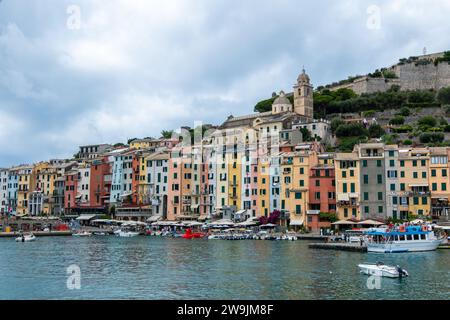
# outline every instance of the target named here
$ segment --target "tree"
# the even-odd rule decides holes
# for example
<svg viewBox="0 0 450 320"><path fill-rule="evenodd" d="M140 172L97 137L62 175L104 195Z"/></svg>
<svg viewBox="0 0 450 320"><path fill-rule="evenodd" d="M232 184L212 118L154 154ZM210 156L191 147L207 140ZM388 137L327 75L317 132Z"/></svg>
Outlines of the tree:
<svg viewBox="0 0 450 320"><path fill-rule="evenodd" d="M439 90L438 94L437 99L442 105L446 105L450 104L450 87L446 87Z"/></svg>
<svg viewBox="0 0 450 320"><path fill-rule="evenodd" d="M336 131L336 136L339 137L352 137L367 136L369 135L368 131L364 126L359 123L352 123L348 124L343 124L338 127Z"/></svg>
<svg viewBox="0 0 450 320"><path fill-rule="evenodd" d="M406 117L410 115L410 109L407 107L402 107L400 110L399 115Z"/></svg>
<svg viewBox="0 0 450 320"><path fill-rule="evenodd" d="M425 90L414 90L409 93L408 97L408 101L411 103L430 103L435 102L435 93Z"/></svg>
<svg viewBox="0 0 450 320"><path fill-rule="evenodd" d="M302 133L302 138L304 142L312 141L312 135L310 131L306 128L302 128L304 127L300 128L300 132Z"/></svg>
<svg viewBox="0 0 450 320"><path fill-rule="evenodd" d="M369 137L372 138L378 138L382 137L385 133L385 130L378 124L374 124L370 126L368 130L369 132Z"/></svg>
<svg viewBox="0 0 450 320"><path fill-rule="evenodd" d="M173 130L162 130L161 132L161 136L166 139L170 139L172 136L174 132Z"/></svg>
<svg viewBox="0 0 450 320"><path fill-rule="evenodd" d="M443 133L434 133L424 132L426 133L422 133L419 138L421 143L440 143L444 140L444 136L445 137Z"/></svg>
<svg viewBox="0 0 450 320"><path fill-rule="evenodd" d="M337 128L341 125L345 124L345 123L341 118L335 117L337 118L333 118L331 122L331 130L334 134L336 132Z"/></svg>
<svg viewBox="0 0 450 320"><path fill-rule="evenodd" d="M425 116L418 120L418 125L420 126L424 126L435 127L437 124L437 120L432 116Z"/></svg>

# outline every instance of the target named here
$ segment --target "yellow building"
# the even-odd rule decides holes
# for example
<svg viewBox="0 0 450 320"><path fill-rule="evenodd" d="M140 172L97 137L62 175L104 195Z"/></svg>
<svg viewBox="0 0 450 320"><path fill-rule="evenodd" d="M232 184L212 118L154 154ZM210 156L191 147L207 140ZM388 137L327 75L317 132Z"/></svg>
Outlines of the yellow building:
<svg viewBox="0 0 450 320"><path fill-rule="evenodd" d="M399 193L400 199L400 218L404 219L413 216L429 215L431 212L431 196L429 182L429 167L430 153L428 149L424 148L415 148L411 149L399 149L399 177L400 189Z"/></svg>
<svg viewBox="0 0 450 320"><path fill-rule="evenodd" d="M448 155L449 149L442 147L436 147L434 148L430 148L430 153L429 170L428 174L429 178L429 183L431 194L431 199L432 213L433 218L438 218L444 216L448 216L450 209L449 203L450 193L449 168Z"/></svg>
<svg viewBox="0 0 450 320"><path fill-rule="evenodd" d="M281 154L281 185L281 210L287 210L290 214L290 226L297 230L301 226L308 227L307 213L309 206L309 195L308 191L309 185L309 178L310 168L318 163L317 151L312 150L312 144L305 144L297 147L297 151L293 152L286 152Z"/></svg>
<svg viewBox="0 0 450 320"><path fill-rule="evenodd" d="M257 182L258 198L257 202L258 211L257 216L263 216L268 217L270 214L270 161L269 157L260 157L258 160L258 184Z"/></svg>
<svg viewBox="0 0 450 320"><path fill-rule="evenodd" d="M33 166L24 165L26 166L21 166L17 168L18 172L18 177L17 210L17 215L21 216L22 215L27 215L29 212L29 195L31 191L31 178Z"/></svg>
<svg viewBox="0 0 450 320"><path fill-rule="evenodd" d="M360 204L361 200L360 189L360 161L356 152L350 153L337 153L335 159L335 178L336 190L337 212L338 219L342 220L346 220L351 218L361 220L361 215Z"/></svg>
<svg viewBox="0 0 450 320"><path fill-rule="evenodd" d="M29 215L35 215L44 214L48 215L53 213L54 200L53 196L55 188L55 181L57 177L57 168L49 163L47 162L41 162L34 165L32 170L29 200Z"/></svg>

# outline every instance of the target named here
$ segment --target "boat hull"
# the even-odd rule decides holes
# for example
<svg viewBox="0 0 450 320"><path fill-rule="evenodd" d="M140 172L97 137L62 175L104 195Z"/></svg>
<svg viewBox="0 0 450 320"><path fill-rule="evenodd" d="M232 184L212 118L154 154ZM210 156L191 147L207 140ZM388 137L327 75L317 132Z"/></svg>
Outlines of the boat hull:
<svg viewBox="0 0 450 320"><path fill-rule="evenodd" d="M368 275L374 275L384 277L392 278L396 278L400 277L400 275L398 271L395 267L387 266L383 265L383 266L372 265L368 264L362 264L358 265L359 268L361 273Z"/></svg>
<svg viewBox="0 0 450 320"><path fill-rule="evenodd" d="M396 253L413 252L417 252L432 251L436 250L439 245L441 241L439 240L426 240L422 241L413 241L409 242L407 241L387 243L367 243L367 251L377 253Z"/></svg>

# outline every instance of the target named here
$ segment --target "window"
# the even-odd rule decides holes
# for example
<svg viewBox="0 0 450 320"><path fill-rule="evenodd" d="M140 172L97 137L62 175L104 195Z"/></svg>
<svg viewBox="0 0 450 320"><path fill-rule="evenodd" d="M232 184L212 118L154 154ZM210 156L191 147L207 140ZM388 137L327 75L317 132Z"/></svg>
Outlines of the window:
<svg viewBox="0 0 450 320"><path fill-rule="evenodd" d="M436 177L436 170L434 169L431 170L431 175L432 177Z"/></svg>
<svg viewBox="0 0 450 320"><path fill-rule="evenodd" d="M349 192L347 190L347 183L343 183L343 192L345 193Z"/></svg>
<svg viewBox="0 0 450 320"><path fill-rule="evenodd" d="M426 166L426 160L421 160L421 165L422 167Z"/></svg>
<svg viewBox="0 0 450 320"><path fill-rule="evenodd" d="M424 172L422 172L422 177L423 179L427 178L427 174L424 170Z"/></svg>
<svg viewBox="0 0 450 320"><path fill-rule="evenodd" d="M378 213L383 213L383 206L378 206Z"/></svg>
<svg viewBox="0 0 450 320"><path fill-rule="evenodd" d="M403 171L400 172L400 177L403 178L405 177L405 172Z"/></svg>
<svg viewBox="0 0 450 320"><path fill-rule="evenodd" d="M368 175L364 175L363 178L363 182L364 184L368 184L369 182L369 180Z"/></svg>
<svg viewBox="0 0 450 320"><path fill-rule="evenodd" d="M394 167L395 165L395 160L389 160L390 167Z"/></svg>
<svg viewBox="0 0 450 320"><path fill-rule="evenodd" d="M394 157L394 151L389 151L389 157Z"/></svg>
<svg viewBox="0 0 450 320"><path fill-rule="evenodd" d="M390 191L395 191L395 184L390 184Z"/></svg>
<svg viewBox="0 0 450 320"><path fill-rule="evenodd" d="M365 206L364 209L364 211L367 215L369 212L369 206Z"/></svg>
<svg viewBox="0 0 450 320"><path fill-rule="evenodd" d="M427 197L422 197L422 205L427 205L428 202L427 199L428 201Z"/></svg>
<svg viewBox="0 0 450 320"><path fill-rule="evenodd" d="M301 214L301 205L296 205L296 214Z"/></svg>
<svg viewBox="0 0 450 320"><path fill-rule="evenodd" d="M300 192L296 192L295 195L295 199L302 199L302 193Z"/></svg>
<svg viewBox="0 0 450 320"><path fill-rule="evenodd" d="M377 167L381 167L382 165L382 164L381 160L377 160Z"/></svg>
<svg viewBox="0 0 450 320"><path fill-rule="evenodd" d="M416 179L418 178L418 172L413 172L413 178Z"/></svg>
<svg viewBox="0 0 450 320"><path fill-rule="evenodd" d="M348 215L348 209L346 208L344 208L344 217L346 217L347 219Z"/></svg>
<svg viewBox="0 0 450 320"><path fill-rule="evenodd" d="M364 196L363 196L365 201L368 201L369 199L369 193L368 192L364 192Z"/></svg>
<svg viewBox="0 0 450 320"><path fill-rule="evenodd" d="M419 198L418 197L414 197L413 200L413 204L415 205L419 205Z"/></svg>
<svg viewBox="0 0 450 320"><path fill-rule="evenodd" d="M350 186L352 194L353 193L355 193L355 183L351 183Z"/></svg>
<svg viewBox="0 0 450 320"><path fill-rule="evenodd" d="M381 201L383 200L383 193L382 192L378 192L378 200Z"/></svg>
<svg viewBox="0 0 450 320"><path fill-rule="evenodd" d="M382 180L382 175L380 174L378 175L377 176L377 180L378 184L382 184L383 183Z"/></svg>
<svg viewBox="0 0 450 320"><path fill-rule="evenodd" d="M432 191L437 191L437 183L432 183Z"/></svg>
<svg viewBox="0 0 450 320"><path fill-rule="evenodd" d="M442 183L441 186L442 191L446 191L447 190L446 185L446 183Z"/></svg>
<svg viewBox="0 0 450 320"><path fill-rule="evenodd" d="M353 177L354 177L354 170L350 170L350 176Z"/></svg>
<svg viewBox="0 0 450 320"><path fill-rule="evenodd" d="M417 160L413 160L413 167L417 167Z"/></svg>
<svg viewBox="0 0 450 320"><path fill-rule="evenodd" d="M367 160L363 160L362 165L363 163L363 167L367 167Z"/></svg>
<svg viewBox="0 0 450 320"><path fill-rule="evenodd" d="M347 171L342 171L342 178L346 178L347 177L346 172Z"/></svg>
<svg viewBox="0 0 450 320"><path fill-rule="evenodd" d="M442 169L442 175L443 177L447 177L447 170L446 169Z"/></svg>
<svg viewBox="0 0 450 320"><path fill-rule="evenodd" d="M405 164L404 160L401 160L400 163L400 167L404 167L405 165Z"/></svg>
<svg viewBox="0 0 450 320"><path fill-rule="evenodd" d="M320 180L316 180L315 183L316 186L320 186Z"/></svg>

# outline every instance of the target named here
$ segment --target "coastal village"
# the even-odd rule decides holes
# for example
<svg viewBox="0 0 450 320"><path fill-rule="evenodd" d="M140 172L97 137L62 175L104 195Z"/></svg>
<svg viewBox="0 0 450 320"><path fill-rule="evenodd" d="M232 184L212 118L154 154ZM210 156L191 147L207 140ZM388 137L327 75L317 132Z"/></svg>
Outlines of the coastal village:
<svg viewBox="0 0 450 320"><path fill-rule="evenodd" d="M55 159L0 169L0 208L3 232L20 219L56 217L65 221L76 220L82 223L100 219L153 223L176 222L201 223L227 220L236 223L259 221L263 224L271 223L286 230L316 233L332 228L333 224L350 225L365 221L384 223L421 219L447 225L450 211L450 146L440 145L391 143L376 136L356 143L346 152L331 149L340 138L332 126L332 119L315 117L315 91L309 75L303 70L296 80L291 93L280 92L273 96L271 110L240 116L230 116L219 125L207 125L197 128L184 127L167 137L133 139L124 144L101 144L80 146L72 159ZM393 132L396 127L377 118L376 114L367 115L360 113L353 116L341 115L343 124L355 124L367 129L376 124L386 132ZM408 83L405 90L428 89L437 91L450 85L450 77L447 82L440 79L438 85L429 79L424 88L418 81ZM365 81L387 84L391 81L402 89L402 73L396 79ZM353 89L347 82L326 90ZM359 95L369 93L358 83L357 90ZM417 68L432 68L434 64L419 64ZM387 91L391 88L378 86L378 91ZM408 70L407 77L413 77Z"/></svg>

